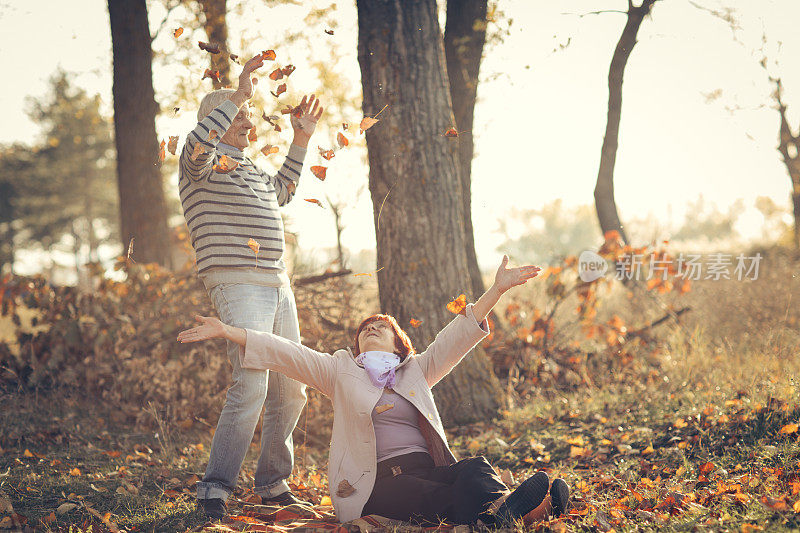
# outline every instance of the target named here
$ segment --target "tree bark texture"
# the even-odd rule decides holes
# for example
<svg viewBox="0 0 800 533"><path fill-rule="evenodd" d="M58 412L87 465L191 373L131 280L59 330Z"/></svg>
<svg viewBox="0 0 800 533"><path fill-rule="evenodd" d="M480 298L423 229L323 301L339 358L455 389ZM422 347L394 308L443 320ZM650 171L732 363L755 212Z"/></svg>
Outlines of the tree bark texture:
<svg viewBox="0 0 800 533"><path fill-rule="evenodd" d="M369 186L373 203L377 245L379 296L382 312L394 315L406 329L420 352L454 316L446 310L446 303L461 293L472 293L465 251L466 246L457 144L443 134L453 123L441 32L438 24L435 0L358 0L357 4L359 32L358 55L362 76L364 115L373 115L388 103L389 108L382 114L380 123L366 132L369 166ZM490 417L495 414L503 393L488 359L480 350L475 350L433 391L445 424L451 425ZM411 317L423 321L419 328L408 327Z"/></svg>
<svg viewBox="0 0 800 533"><path fill-rule="evenodd" d="M228 31L226 19L227 9L226 0L200 0L200 4L205 17L204 28L209 40L209 42L219 44L222 50L220 54L208 54L210 58L210 69L213 71L219 71L220 75L219 80L212 79L214 90L231 86L230 75L230 69L228 45Z"/></svg>
<svg viewBox="0 0 800 533"><path fill-rule="evenodd" d="M800 133L794 135L788 121L787 114L787 107L782 100L783 87L781 78L770 78L776 85L775 97L780 115L780 123L778 152L780 152L790 178L792 186L791 196L793 207L794 224L793 243L795 250L800 250Z"/></svg>
<svg viewBox="0 0 800 533"><path fill-rule="evenodd" d="M474 233L471 215L471 170L474 153L473 124L480 65L486 37L487 0L448 0L446 22L444 36L444 44L451 99L456 129L461 133L457 139L459 172L462 196L462 216L465 233L465 250L473 295L481 295L485 289L477 260L474 241Z"/></svg>
<svg viewBox="0 0 800 533"><path fill-rule="evenodd" d="M126 249L131 237L136 237L133 255L136 261L142 263L156 262L165 267L171 267L166 208L158 155L159 147L155 130L155 118L157 110L152 81L152 51L145 0L108 0L113 52L113 87L115 140L117 152L117 167L121 222L121 242Z"/></svg>
<svg viewBox="0 0 800 533"><path fill-rule="evenodd" d="M608 76L609 95L607 117L607 124L602 148L597 180L594 192L595 204L601 231L605 234L610 231L617 231L624 242L628 244L628 239L619 218L614 196L614 169L616 160L622 104L622 87L625 67L635 44L638 31L644 18L650 11L656 0L644 0L640 6L636 7L628 0L627 20L613 55Z"/></svg>

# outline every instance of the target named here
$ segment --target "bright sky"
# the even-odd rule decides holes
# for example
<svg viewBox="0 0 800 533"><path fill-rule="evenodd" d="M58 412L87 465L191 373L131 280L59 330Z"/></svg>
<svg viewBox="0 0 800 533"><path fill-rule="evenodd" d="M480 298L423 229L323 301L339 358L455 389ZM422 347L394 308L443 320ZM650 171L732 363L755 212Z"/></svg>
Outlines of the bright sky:
<svg viewBox="0 0 800 533"><path fill-rule="evenodd" d="M699 0L695 3L718 10L722 4L736 7L742 23L741 44L734 41L729 26L684 0L664 0L656 4L652 18L645 20L625 74L620 142L615 175L616 198L622 220L652 215L667 225L681 223L686 204L701 195L724 211L740 197L747 208L738 228L744 236L760 236L763 218L753 206L757 196L769 196L779 205L789 207L790 181L776 149L778 116L770 100L771 87L754 51L760 46L762 31L768 36L770 56L782 62L776 70L783 78L792 124L797 124L800 107L800 70L787 68L800 56L800 35L796 31L800 3L795 0L734 1ZM625 0L504 0L500 7L513 21L510 35L488 50L483 62L474 132L477 153L473 165L473 215L477 253L482 266L492 266L497 260L497 220L512 208L537 208L560 197L566 205L591 204L606 120L608 66L626 16L617 13L577 16L598 9L625 9ZM75 82L100 95L111 109L111 44L106 3L101 0L0 0L0 51L8 77L0 91L6 127L0 130L0 143L33 142L39 130L25 115L25 97L43 95L47 79L58 66L77 74ZM335 246L335 232L331 214L297 198L322 197L331 191L344 198L353 198L356 188L366 185L367 170L362 163L364 140L336 157L323 184L305 170L296 200L286 209L302 248L310 250ZM264 43L254 43L253 51L269 47L270 25L302 22L303 7L270 8L255 0L228 0L229 7L243 5L246 17L232 16L229 22L233 36L244 23L265 31ZM354 2L340 3L336 36L309 35L309 45L318 49L335 40L347 53L337 62L359 88ZM375 247L371 205L367 190L346 210L344 244L355 251ZM175 118L158 121L159 136L186 134L193 124L193 109ZM299 67L292 81L302 90L315 91L315 81ZM167 68L154 71L156 90L168 91L172 78ZM721 97L711 101L704 95L721 88ZM150 19L160 23L161 14L154 7ZM306 168L319 159L310 150ZM208 87L198 82L198 100ZM730 114L725 106L738 106L744 109ZM331 145L324 133L318 144ZM277 50L292 57L292 50Z"/></svg>

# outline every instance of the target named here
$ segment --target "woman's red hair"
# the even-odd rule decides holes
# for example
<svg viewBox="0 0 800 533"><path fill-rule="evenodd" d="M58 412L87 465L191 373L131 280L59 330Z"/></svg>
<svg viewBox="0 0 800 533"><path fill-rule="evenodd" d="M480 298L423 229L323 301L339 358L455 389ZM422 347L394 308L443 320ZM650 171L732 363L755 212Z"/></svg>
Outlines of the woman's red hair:
<svg viewBox="0 0 800 533"><path fill-rule="evenodd" d="M394 317L384 314L375 314L363 320L357 330L355 338L355 352L358 356L361 352L359 344L359 338L360 334L365 327L371 323L377 321L382 321L389 324L393 329L395 336L395 351L403 360L408 356L416 353L409 337L405 331L401 328Z"/></svg>

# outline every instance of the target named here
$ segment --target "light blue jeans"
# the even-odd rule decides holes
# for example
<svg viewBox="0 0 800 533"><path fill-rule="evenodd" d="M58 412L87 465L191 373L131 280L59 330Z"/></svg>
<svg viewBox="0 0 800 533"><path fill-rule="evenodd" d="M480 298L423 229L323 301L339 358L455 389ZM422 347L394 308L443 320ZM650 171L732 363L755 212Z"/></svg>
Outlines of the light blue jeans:
<svg viewBox="0 0 800 533"><path fill-rule="evenodd" d="M204 477L197 485L197 499L228 498L236 486L237 478L263 407L261 447L255 474L255 493L268 498L277 496L289 490L287 479L291 474L294 459L292 434L306 401L305 385L276 372L241 368L239 360L239 345L227 340L227 353L233 367L232 386L228 389L225 404L219 418L212 442L209 461ZM296 342L300 341L296 306L293 294L289 287L278 288L248 284L223 283L212 288L209 294L222 322L238 327L273 333Z"/></svg>

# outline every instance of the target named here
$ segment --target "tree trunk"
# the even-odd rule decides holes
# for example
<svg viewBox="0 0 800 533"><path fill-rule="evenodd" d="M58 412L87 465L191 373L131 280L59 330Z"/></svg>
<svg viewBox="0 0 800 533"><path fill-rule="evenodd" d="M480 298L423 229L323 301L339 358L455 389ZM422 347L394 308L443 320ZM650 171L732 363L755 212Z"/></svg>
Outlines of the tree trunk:
<svg viewBox="0 0 800 533"><path fill-rule="evenodd" d="M458 138L458 162L462 196L463 223L465 232L467 263L473 295L481 295L485 289L477 260L474 242L474 233L471 216L471 169L474 153L473 124L480 64L486 37L487 0L447 0L447 15L444 36L444 45L451 98L456 128L461 133Z"/></svg>
<svg viewBox="0 0 800 533"><path fill-rule="evenodd" d="M408 325L411 318L422 320L422 325L407 332L421 351L453 317L446 309L446 303L459 294L472 292L467 266L462 197L456 143L442 135L453 123L441 32L438 24L435 0L357 0L359 32L358 54L362 75L364 115L373 115L387 103L390 108L379 124L366 132L370 170L369 183L376 227L379 297L382 311L395 316L402 325ZM489 418L495 414L502 397L502 390L486 355L478 351L467 357L435 390L435 397L444 421L449 425Z"/></svg>
<svg viewBox="0 0 800 533"><path fill-rule="evenodd" d="M159 159L159 148L155 130L156 103L154 97L151 68L152 56L145 0L108 0L113 50L113 85L115 140L117 152L117 166L121 221L121 241L125 247L132 237L136 237L135 260L140 263L155 262L170 268L170 242L168 237L167 216Z"/></svg>
<svg viewBox="0 0 800 533"><path fill-rule="evenodd" d="M627 21L613 55L608 76L609 95L606 130L602 148L597 181L594 193L596 209L601 230L605 234L610 231L617 231L624 242L628 244L628 238L620 221L614 197L614 186L613 181L620 125L622 100L622 86L625 67L635 44L638 31L643 19L650 11L655 0L643 0L641 7L636 7L628 0Z"/></svg>
<svg viewBox="0 0 800 533"><path fill-rule="evenodd" d="M788 172L792 187L791 198L792 196L794 223L793 243L795 250L800 251L800 133L794 135L788 121L787 112L787 106L782 102L783 87L781 78L770 77L771 81L777 86L773 94L777 104L780 115L779 142L778 148Z"/></svg>
<svg viewBox="0 0 800 533"><path fill-rule="evenodd" d="M227 7L226 4L227 0L200 0L200 4L205 17L204 29L210 42L220 44L222 52L218 54L209 54L212 71L218 70L220 74L219 80L212 80L214 89L230 86L230 70L228 46L227 42L228 38L228 32L226 20Z"/></svg>

